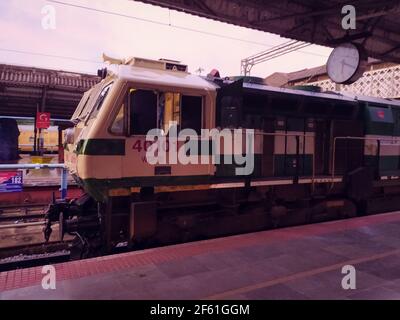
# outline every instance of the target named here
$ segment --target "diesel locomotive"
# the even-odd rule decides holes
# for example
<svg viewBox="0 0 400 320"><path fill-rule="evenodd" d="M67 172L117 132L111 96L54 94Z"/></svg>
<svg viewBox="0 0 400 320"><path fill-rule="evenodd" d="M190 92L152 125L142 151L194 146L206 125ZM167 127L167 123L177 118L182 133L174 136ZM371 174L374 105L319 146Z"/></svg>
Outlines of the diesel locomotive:
<svg viewBox="0 0 400 320"><path fill-rule="evenodd" d="M99 248L108 251L121 245L136 246L172 243L285 226L344 218L398 209L400 204L400 102L392 99L381 99L339 92L322 92L305 88L277 88L266 85L256 78L246 77L221 78L217 72L204 77L189 74L187 66L175 61L132 58L124 61L114 61L109 70L101 70L103 80L85 93L71 120L74 126L65 133L65 162L71 174L86 193L82 198L68 201L54 201L48 208L45 236L48 240L53 222L59 222L60 238L66 233L75 234L86 248ZM218 154L220 161L194 161L185 164L171 161L170 155L165 163L153 164L147 161L146 154L154 142L148 140L148 131L157 128L169 140L172 120L179 132L190 128L194 134L177 142L178 146L184 148L189 142L212 146L214 142L199 133L205 129L251 132L252 148L247 148L247 140L233 141L230 146L222 143ZM246 174L236 174L244 164L228 160L225 156L244 155L250 152L253 163L252 171ZM194 157L214 158L215 154L202 154L204 149L199 147Z"/></svg>

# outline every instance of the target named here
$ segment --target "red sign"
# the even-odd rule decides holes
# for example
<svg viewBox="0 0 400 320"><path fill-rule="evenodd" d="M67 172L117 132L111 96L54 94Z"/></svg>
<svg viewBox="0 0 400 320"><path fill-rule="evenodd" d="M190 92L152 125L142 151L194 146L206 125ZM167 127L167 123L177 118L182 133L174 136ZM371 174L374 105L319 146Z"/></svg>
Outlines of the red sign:
<svg viewBox="0 0 400 320"><path fill-rule="evenodd" d="M378 113L377 114L378 118L382 119L383 121L385 118L385 112L381 110L380 110L376 112Z"/></svg>
<svg viewBox="0 0 400 320"><path fill-rule="evenodd" d="M36 116L36 127L39 129L45 129L49 128L50 124L50 113L38 112Z"/></svg>
<svg viewBox="0 0 400 320"><path fill-rule="evenodd" d="M9 172L0 171L0 184L1 184L7 181L13 177L16 173L15 171Z"/></svg>
<svg viewBox="0 0 400 320"><path fill-rule="evenodd" d="M22 171L0 171L0 193L7 192L21 192L23 188L23 176Z"/></svg>

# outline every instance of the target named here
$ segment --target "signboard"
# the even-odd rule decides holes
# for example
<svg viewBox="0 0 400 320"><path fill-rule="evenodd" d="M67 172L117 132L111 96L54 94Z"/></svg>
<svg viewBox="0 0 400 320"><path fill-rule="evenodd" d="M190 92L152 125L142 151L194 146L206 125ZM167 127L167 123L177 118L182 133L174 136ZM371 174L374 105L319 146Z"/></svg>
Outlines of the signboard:
<svg viewBox="0 0 400 320"><path fill-rule="evenodd" d="M0 193L9 192L21 192L23 188L23 175L22 171L0 171Z"/></svg>
<svg viewBox="0 0 400 320"><path fill-rule="evenodd" d="M36 128L41 129L46 129L50 127L50 113L41 112L37 112L36 119Z"/></svg>
<svg viewBox="0 0 400 320"><path fill-rule="evenodd" d="M384 108L380 107L369 106L368 108L370 117L370 120L374 122L378 122L393 123L393 117L392 110L388 108Z"/></svg>

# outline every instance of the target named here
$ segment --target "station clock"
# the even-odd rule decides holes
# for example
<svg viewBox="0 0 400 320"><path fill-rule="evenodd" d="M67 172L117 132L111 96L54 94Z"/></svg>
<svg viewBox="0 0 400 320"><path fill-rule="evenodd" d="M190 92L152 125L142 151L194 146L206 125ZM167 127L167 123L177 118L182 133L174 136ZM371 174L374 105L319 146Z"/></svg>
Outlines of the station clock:
<svg viewBox="0 0 400 320"><path fill-rule="evenodd" d="M339 84L350 84L358 80L362 75L366 68L367 62L367 56L364 50L361 45L356 44L352 43L344 43L334 49L331 53L328 59L327 66L327 72L331 80Z"/></svg>

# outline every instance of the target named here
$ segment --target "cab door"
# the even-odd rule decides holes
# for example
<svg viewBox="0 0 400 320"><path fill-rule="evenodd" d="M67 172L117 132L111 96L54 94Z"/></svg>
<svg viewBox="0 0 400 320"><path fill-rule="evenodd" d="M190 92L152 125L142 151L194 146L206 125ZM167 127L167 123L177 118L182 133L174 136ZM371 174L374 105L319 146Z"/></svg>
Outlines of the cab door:
<svg viewBox="0 0 400 320"><path fill-rule="evenodd" d="M314 158L315 168L315 175L324 175L328 174L330 161L330 147L329 149L330 143L330 121L325 119L317 119L315 122L315 139L314 152L315 160Z"/></svg>
<svg viewBox="0 0 400 320"><path fill-rule="evenodd" d="M202 164L200 160L201 143L200 139L201 131L205 124L204 118L206 98L201 92L185 92L173 89L159 90L150 89L130 88L128 92L128 136L126 140L126 154L123 160L123 175L133 183L138 186L175 185L200 183L200 176L205 182L212 171L210 163ZM182 163L179 157L179 151L184 149L186 141L175 141L184 129L191 129L192 134L191 138L198 146L198 153L193 156L198 158L198 163ZM147 133L153 129L159 130L157 134L160 140L157 152L152 152L151 146L155 143L155 139L146 140ZM157 162L152 164L147 155L157 156ZM176 123L176 127L171 127L172 123Z"/></svg>
<svg viewBox="0 0 400 320"><path fill-rule="evenodd" d="M335 160L335 174L344 174L360 167L363 166L364 141L361 139L336 139L335 146L334 145L334 139L337 137L345 137L362 138L364 135L364 128L362 122L351 120L340 120L334 119L331 123L331 162ZM332 162L329 166L333 166ZM336 150L332 150L335 147Z"/></svg>
<svg viewBox="0 0 400 320"><path fill-rule="evenodd" d="M152 145L151 141L146 141L146 135L148 131L157 127L157 108L158 98L156 93L154 90L129 88L127 98L127 121L128 131L125 148L126 153L123 162L123 176L128 179L132 179L132 183L136 185L144 184L143 177L149 177L154 176L154 167L147 163L146 153ZM169 174L168 170L166 170L165 174Z"/></svg>

